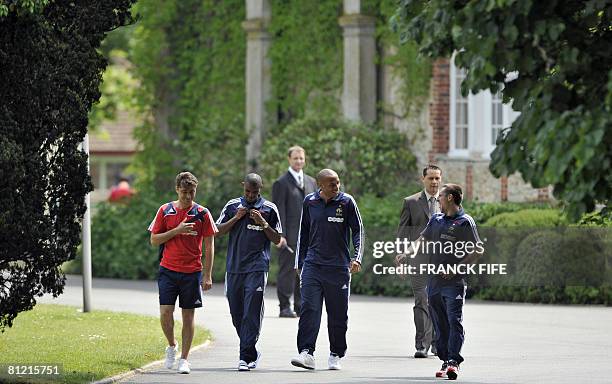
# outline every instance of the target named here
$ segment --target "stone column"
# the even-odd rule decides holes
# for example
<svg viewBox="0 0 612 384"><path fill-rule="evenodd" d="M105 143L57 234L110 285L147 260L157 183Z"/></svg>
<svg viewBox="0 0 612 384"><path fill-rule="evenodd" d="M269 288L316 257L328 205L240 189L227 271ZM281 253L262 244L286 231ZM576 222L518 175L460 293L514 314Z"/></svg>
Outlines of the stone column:
<svg viewBox="0 0 612 384"><path fill-rule="evenodd" d="M376 80L376 67L375 63L376 53L375 28L376 21L374 17L361 15L361 0L344 0L344 14L339 20L339 24L343 28L344 44L344 79L342 101L343 114L345 118L356 121L360 120L367 123L376 121L376 99L377 95Z"/></svg>
<svg viewBox="0 0 612 384"><path fill-rule="evenodd" d="M258 170L258 160L265 134L266 126L271 120L266 111L266 102L271 98L271 66L268 54L271 42L271 38L267 30L271 15L269 0L246 0L247 19L242 24L243 28L247 33L246 78L246 119L245 124L248 136L246 151L247 172Z"/></svg>

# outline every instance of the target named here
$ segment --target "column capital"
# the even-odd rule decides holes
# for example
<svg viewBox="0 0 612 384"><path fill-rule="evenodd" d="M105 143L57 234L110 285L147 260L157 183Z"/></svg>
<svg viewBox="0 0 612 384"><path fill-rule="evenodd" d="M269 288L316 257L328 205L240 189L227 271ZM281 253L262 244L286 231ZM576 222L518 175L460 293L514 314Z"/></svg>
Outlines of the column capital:
<svg viewBox="0 0 612 384"><path fill-rule="evenodd" d="M247 33L254 32L266 32L269 25L269 20L262 18L255 18L253 19L249 19L245 20L241 23L242 27Z"/></svg>
<svg viewBox="0 0 612 384"><path fill-rule="evenodd" d="M261 18L255 19L249 19L242 22L242 28L246 31L247 35L247 39L251 40L254 39L259 39L266 40L271 38L268 32L269 20Z"/></svg>
<svg viewBox="0 0 612 384"><path fill-rule="evenodd" d="M347 14L349 15L344 15L340 17L338 21L340 26L344 28L351 27L375 27L376 23L376 17L359 14Z"/></svg>

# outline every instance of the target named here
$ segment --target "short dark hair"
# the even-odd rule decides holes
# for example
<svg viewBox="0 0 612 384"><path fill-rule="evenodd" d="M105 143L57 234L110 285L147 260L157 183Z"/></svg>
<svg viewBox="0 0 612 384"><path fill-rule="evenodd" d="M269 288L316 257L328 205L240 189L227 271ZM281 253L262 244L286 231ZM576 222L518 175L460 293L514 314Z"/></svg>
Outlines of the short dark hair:
<svg viewBox="0 0 612 384"><path fill-rule="evenodd" d="M441 172L439 173L442 173L441 169L437 166L433 164L427 164L423 169L422 174L424 178L427 174L427 171L431 169L432 170L437 170Z"/></svg>
<svg viewBox="0 0 612 384"><path fill-rule="evenodd" d="M261 188L263 185L263 181L260 175L259 175L255 173L250 173L245 176L244 183L247 184Z"/></svg>
<svg viewBox="0 0 612 384"><path fill-rule="evenodd" d="M198 181L197 179L192 173L188 172L182 172L177 175L176 180L176 187L179 188L184 188L197 187L198 185Z"/></svg>
<svg viewBox="0 0 612 384"><path fill-rule="evenodd" d="M462 199L462 189L459 185L455 184L443 184L442 189L447 193L445 194L449 194L453 196L453 200L456 205L461 205Z"/></svg>

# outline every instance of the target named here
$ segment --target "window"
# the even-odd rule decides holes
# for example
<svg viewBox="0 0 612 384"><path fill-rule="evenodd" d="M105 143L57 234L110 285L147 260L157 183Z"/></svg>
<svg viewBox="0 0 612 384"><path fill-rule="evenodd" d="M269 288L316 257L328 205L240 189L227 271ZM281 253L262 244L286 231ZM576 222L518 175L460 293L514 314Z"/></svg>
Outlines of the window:
<svg viewBox="0 0 612 384"><path fill-rule="evenodd" d="M461 95L461 83L465 77L465 70L458 70L455 79L455 110L456 110L454 122L455 122L455 149L468 149L468 134L469 130L468 119L468 98Z"/></svg>
<svg viewBox="0 0 612 384"><path fill-rule="evenodd" d="M509 127L518 115L509 105L503 104L501 91L494 94L487 90L474 94L469 94L465 97L461 95L461 84L466 76L465 70L454 67L454 54L450 61L449 139L449 156L453 157L488 158L495 147L497 139L504 128ZM517 74L509 74L509 79Z"/></svg>
<svg viewBox="0 0 612 384"><path fill-rule="evenodd" d="M491 145L495 146L497 138L503 128L503 117L504 113L501 92L499 91L492 95L491 106Z"/></svg>

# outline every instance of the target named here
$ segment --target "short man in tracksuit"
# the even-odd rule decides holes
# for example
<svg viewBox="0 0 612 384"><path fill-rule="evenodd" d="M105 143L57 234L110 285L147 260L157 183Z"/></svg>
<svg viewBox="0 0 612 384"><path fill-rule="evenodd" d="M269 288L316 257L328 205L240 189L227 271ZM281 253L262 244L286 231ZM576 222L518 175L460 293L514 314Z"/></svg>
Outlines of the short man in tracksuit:
<svg viewBox="0 0 612 384"><path fill-rule="evenodd" d="M347 348L346 337L348 318L348 303L350 292L351 273L361 271L364 232L361 217L355 201L351 195L339 191L340 183L337 173L330 169L322 169L317 176L319 190L306 196L303 203L300 228L296 253L296 268L301 274L301 288L302 302L297 341L299 355L291 360L292 365L308 369L315 369L315 360L313 355L321 321L323 299L328 313L328 332L330 344L329 369L336 370L341 369L340 360L345 354ZM351 239L354 247L354 255L350 254L350 243Z"/></svg>
<svg viewBox="0 0 612 384"><path fill-rule="evenodd" d="M270 253L270 242L279 244L282 231L281 224L276 205L260 196L260 191L263 185L262 179L258 174L250 173L243 180L244 196L230 200L226 203L217 221L219 235L230 233L227 255L226 270L226 292L233 324L240 339L240 355L238 365L238 371L248 371L256 368L261 354L256 349L264 313L264 294L269 267Z"/></svg>
<svg viewBox="0 0 612 384"><path fill-rule="evenodd" d="M473 218L465 213L461 205L462 199L462 190L460 186L455 184L445 184L440 191L438 197L441 213L433 214L421 235L420 241L432 243L431 251L427 252L430 256L430 265L437 267L442 266L446 268L464 263L469 264L473 263L484 251ZM436 377L447 377L453 381L457 378L460 363L464 360L460 353L464 340L463 317L462 313L467 285L462 275L449 272L438 274L432 274L427 287L429 308L437 338L436 343L437 355L443 362L441 369L436 372ZM441 246L435 246L437 242Z"/></svg>

